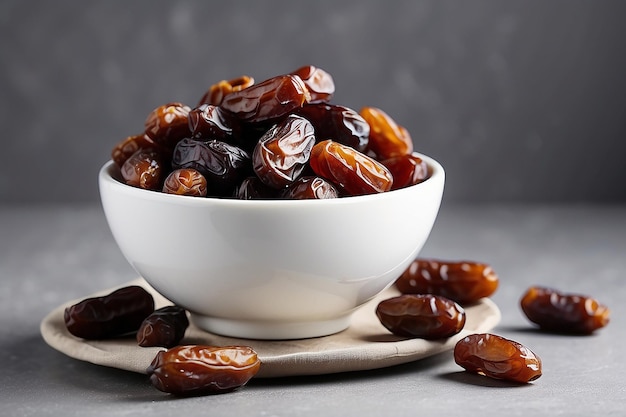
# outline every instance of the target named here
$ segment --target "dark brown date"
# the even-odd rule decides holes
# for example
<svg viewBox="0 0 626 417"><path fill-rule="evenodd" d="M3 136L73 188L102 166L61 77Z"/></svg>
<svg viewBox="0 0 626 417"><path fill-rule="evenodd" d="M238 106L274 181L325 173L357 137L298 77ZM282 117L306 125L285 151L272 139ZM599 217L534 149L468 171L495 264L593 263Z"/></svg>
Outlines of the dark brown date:
<svg viewBox="0 0 626 417"><path fill-rule="evenodd" d="M233 92L240 91L253 85L255 80L252 77L244 75L244 76L229 80L223 80L210 86L199 102L198 106L206 104L215 106L219 106L222 102L225 96Z"/></svg>
<svg viewBox="0 0 626 417"><path fill-rule="evenodd" d="M413 149L413 144L412 139L408 131L403 127L397 124L390 116L380 109L373 107L363 107L359 113L369 125L370 129L368 149L376 155L378 160L382 160L398 156L412 153Z"/></svg>
<svg viewBox="0 0 626 417"><path fill-rule="evenodd" d="M183 339L186 329L190 325L184 308L177 306L166 306L156 310L143 320L136 335L138 345L144 347L153 347L157 346L169 348L177 345Z"/></svg>
<svg viewBox="0 0 626 417"><path fill-rule="evenodd" d="M420 183L427 179L429 175L428 166L425 161L415 154L412 153L393 157L380 162L389 169L393 176L394 180L392 190L403 188Z"/></svg>
<svg viewBox="0 0 626 417"><path fill-rule="evenodd" d="M462 307L447 298L428 294L407 294L384 300L377 305L376 314L382 325L395 335L414 338L433 339L447 338L460 332L465 324L466 316Z"/></svg>
<svg viewBox="0 0 626 417"><path fill-rule="evenodd" d="M339 198L339 192L331 183L320 177L314 176L305 176L299 178L282 191L281 197L285 199L320 199Z"/></svg>
<svg viewBox="0 0 626 417"><path fill-rule="evenodd" d="M468 261L447 261L427 259L415 259L396 281L395 285L399 291L405 294L421 294L426 293L440 295L462 304L471 304L484 297L488 297L496 291L499 283L499 278L492 268L487 264Z"/></svg>
<svg viewBox="0 0 626 417"><path fill-rule="evenodd" d="M304 117L312 123L314 127L316 137L320 140L330 139L334 141L351 147L360 152L364 152L368 145L370 133L370 128L367 122L354 110L347 107L321 103L323 104L311 104L295 110L296 113Z"/></svg>
<svg viewBox="0 0 626 417"><path fill-rule="evenodd" d="M116 144L112 150L111 157L114 163L121 168L125 161L132 155L140 149L147 150L153 150L158 151L159 146L154 143L148 136L142 133L142 134L130 136Z"/></svg>
<svg viewBox="0 0 626 417"><path fill-rule="evenodd" d="M249 123L267 122L279 119L287 115L297 108L301 107L310 100L310 95L306 86L300 77L295 75L284 75L271 78L261 83L253 85L240 91L233 92L225 96L220 106L229 111L242 121Z"/></svg>
<svg viewBox="0 0 626 417"><path fill-rule="evenodd" d="M156 143L166 148L171 149L182 139L190 136L188 117L189 112L191 109L187 106L181 103L173 102L158 107L151 112L146 119L145 124L145 134Z"/></svg>
<svg viewBox="0 0 626 417"><path fill-rule="evenodd" d="M179 142L173 151L172 164L173 169L189 168L199 171L207 181L208 195L215 196L231 196L237 184L250 174L250 157L248 153L237 147L221 141L213 140L205 142L186 138Z"/></svg>
<svg viewBox="0 0 626 417"><path fill-rule="evenodd" d="M251 176L244 179L236 188L234 194L234 198L245 200L266 199L275 199L278 194L278 190L275 189L266 185L256 176Z"/></svg>
<svg viewBox="0 0 626 417"><path fill-rule="evenodd" d="M315 174L325 178L349 195L355 196L389 191L393 183L393 177L389 170L380 163L350 147L331 140L326 140L316 144L311 151L310 164Z"/></svg>
<svg viewBox="0 0 626 417"><path fill-rule="evenodd" d="M207 194L207 182L204 176L197 170L188 168L183 168L174 170L166 178L162 190L164 193L200 197L205 197Z"/></svg>
<svg viewBox="0 0 626 417"><path fill-rule="evenodd" d="M331 100L335 90L334 80L330 74L322 69L311 65L307 65L299 68L291 73L291 74L299 76L305 84L311 96L310 103L327 102Z"/></svg>
<svg viewBox="0 0 626 417"><path fill-rule="evenodd" d="M202 105L190 111L188 117L189 127L191 134L191 138L204 141L214 139L228 142L233 138L233 127L234 123L232 115L226 112L219 107L212 105Z"/></svg>
<svg viewBox="0 0 626 417"><path fill-rule="evenodd" d="M252 154L252 163L254 171L264 184L277 189L283 188L295 181L304 169L310 158L311 150L315 143L314 129L309 121L296 115L290 115L284 120L270 129L267 133L260 138Z"/></svg>
<svg viewBox="0 0 626 417"><path fill-rule="evenodd" d="M259 370L261 363L256 353L252 348L245 346L226 346L222 347L197 345L175 347L158 353L147 370L151 383L161 391L180 396L186 396L223 393L231 391L245 385Z"/></svg>
<svg viewBox="0 0 626 417"><path fill-rule="evenodd" d="M139 149L126 160L120 169L121 175L124 180L128 185L149 190L160 190L162 187L163 179L165 172L161 156L159 153L151 149Z"/></svg>
<svg viewBox="0 0 626 417"><path fill-rule="evenodd" d="M469 372L476 373L492 378L512 381L520 383L525 383L535 380L542 375L542 366L540 358L534 354L531 350L519 343L493 334L485 334L472 334L459 341L454 348L454 356L455 362Z"/></svg>
<svg viewBox="0 0 626 417"><path fill-rule="evenodd" d="M538 325L541 329L558 333L583 334L589 334L609 324L610 309L593 298L584 295L572 294L565 294L553 289L535 286L528 289L521 299L520 304L524 313L530 321Z"/></svg>
<svg viewBox="0 0 626 417"><path fill-rule="evenodd" d="M69 332L75 336L86 339L106 339L137 331L144 319L154 311L154 301L152 295L140 286L128 286L114 291L105 296L89 298L64 309L64 322Z"/></svg>

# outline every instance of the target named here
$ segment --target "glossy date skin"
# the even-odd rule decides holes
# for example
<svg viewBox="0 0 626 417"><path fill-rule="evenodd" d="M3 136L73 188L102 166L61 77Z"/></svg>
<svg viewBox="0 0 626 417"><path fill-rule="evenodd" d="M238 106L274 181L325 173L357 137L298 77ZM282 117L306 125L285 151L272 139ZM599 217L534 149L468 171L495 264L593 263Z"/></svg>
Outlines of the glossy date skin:
<svg viewBox="0 0 626 417"><path fill-rule="evenodd" d="M224 111L218 106L204 104L190 111L188 117L188 122L191 138L197 140L202 140L206 141L212 139L224 141L228 142L233 140L233 128L236 124L231 115Z"/></svg>
<svg viewBox="0 0 626 417"><path fill-rule="evenodd" d="M382 325L395 335L412 338L439 339L450 337L460 332L465 325L466 317L463 308L454 302L443 297L427 294L407 294L384 300L377 305L376 314Z"/></svg>
<svg viewBox="0 0 626 417"><path fill-rule="evenodd" d="M199 102L197 106L208 105L219 106L225 97L231 93L234 92L240 91L253 85L255 81L253 77L245 75L229 80L222 80L210 86Z"/></svg>
<svg viewBox="0 0 626 417"><path fill-rule="evenodd" d="M94 297L86 299L65 309L64 314L64 320L67 330L76 337L93 340L111 338L137 331L144 319L154 311L154 301L152 295L140 286L128 286L101 297Z"/></svg>
<svg viewBox="0 0 626 417"><path fill-rule="evenodd" d="M469 304L474 303L484 297L489 297L495 292L499 284L499 278L493 269L487 264L469 261L449 261L429 259L415 259L396 281L395 285L398 290L405 294L426 293L440 295L453 300L461 304Z"/></svg>
<svg viewBox="0 0 626 417"><path fill-rule="evenodd" d="M157 346L169 348L176 346L183 339L186 329L190 325L184 308L177 306L166 306L156 310L143 320L136 334L136 339L139 346L144 347L153 347Z"/></svg>
<svg viewBox="0 0 626 417"><path fill-rule="evenodd" d="M204 142L186 138L180 141L174 150L171 164L173 169L191 168L201 173L207 181L208 195L215 196L231 196L235 187L244 178L250 174L250 157L248 153L237 147L221 141L213 140Z"/></svg>
<svg viewBox="0 0 626 417"><path fill-rule="evenodd" d="M299 177L309 161L311 151L315 143L314 129L309 121L299 116L290 115L283 121L273 127L264 135L260 138L252 154L252 163L254 171L258 177L264 184L277 189L283 188L292 183Z"/></svg>
<svg viewBox="0 0 626 417"><path fill-rule="evenodd" d="M127 185L149 190L160 190L162 186L163 181L166 170L160 153L152 149L139 149L126 160L122 165L120 169L121 176Z"/></svg>
<svg viewBox="0 0 626 417"><path fill-rule="evenodd" d="M393 157L381 161L382 164L389 169L392 174L394 179L392 189L393 190L404 188L413 185L421 183L429 177L428 167L425 161L421 159L418 155L412 153Z"/></svg>
<svg viewBox="0 0 626 417"><path fill-rule="evenodd" d="M321 199L338 198L339 194L338 190L331 183L320 177L314 176L305 176L299 178L282 191L281 197L285 199Z"/></svg>
<svg viewBox="0 0 626 417"><path fill-rule="evenodd" d="M610 319L610 309L589 296L563 293L554 289L534 286L528 289L522 297L520 302L522 310L529 320L538 325L541 329L557 333L590 334L608 324Z"/></svg>
<svg viewBox="0 0 626 417"><path fill-rule="evenodd" d="M116 165L121 168L124 163L136 152L140 150L153 150L160 153L159 150L159 145L155 144L148 136L143 133L142 134L129 136L116 144L111 151L111 158Z"/></svg>
<svg viewBox="0 0 626 417"><path fill-rule="evenodd" d="M299 76L302 79L308 90L310 95L309 103L318 103L330 101L335 91L335 86L334 81L331 75L321 68L310 65L306 65L295 70L291 74Z"/></svg>
<svg viewBox="0 0 626 417"><path fill-rule="evenodd" d="M369 142L368 150L372 152L376 155L377 159L382 160L412 153L413 149L413 144L412 139L408 131L403 127L399 125L386 113L380 109L373 107L363 107L359 113L370 127Z"/></svg>
<svg viewBox="0 0 626 417"><path fill-rule="evenodd" d="M352 196L378 193L388 191L392 188L393 178L389 170L380 163L348 146L330 140L326 140L316 144L311 151L310 165L315 174L328 180L348 195Z"/></svg>
<svg viewBox="0 0 626 417"><path fill-rule="evenodd" d="M316 136L320 141L330 139L334 141L351 147L360 152L365 152L368 146L370 133L370 126L356 111L347 107L343 106L322 103L320 104L310 104L296 110L295 112L310 121L314 127Z"/></svg>
<svg viewBox="0 0 626 417"><path fill-rule="evenodd" d="M248 123L254 123L269 122L280 119L310 101L310 95L306 86L300 77L296 75L283 75L272 78L239 91L233 92L225 96L221 104L222 108L232 113L241 121Z"/></svg>
<svg viewBox="0 0 626 417"><path fill-rule="evenodd" d="M172 171L166 178L162 190L163 193L200 197L205 197L207 194L207 182L205 177L197 170L189 168L182 168Z"/></svg>
<svg viewBox="0 0 626 417"><path fill-rule="evenodd" d="M145 121L145 133L151 140L167 149L171 149L182 139L190 136L188 116L191 109L187 106L178 102L172 102L158 107L151 112L147 117Z"/></svg>
<svg viewBox="0 0 626 417"><path fill-rule="evenodd" d="M535 380L542 375L542 364L540 358L529 349L520 343L492 334L486 333L484 334L472 334L459 341L454 348L454 356L455 362L469 372L476 373L496 379L501 379L521 383L527 383Z"/></svg>
<svg viewBox="0 0 626 417"><path fill-rule="evenodd" d="M256 353L252 348L245 346L214 346L191 345L175 347L158 353L147 369L147 373L153 386L161 391L179 396L188 396L225 393L245 385L259 370L261 363Z"/></svg>

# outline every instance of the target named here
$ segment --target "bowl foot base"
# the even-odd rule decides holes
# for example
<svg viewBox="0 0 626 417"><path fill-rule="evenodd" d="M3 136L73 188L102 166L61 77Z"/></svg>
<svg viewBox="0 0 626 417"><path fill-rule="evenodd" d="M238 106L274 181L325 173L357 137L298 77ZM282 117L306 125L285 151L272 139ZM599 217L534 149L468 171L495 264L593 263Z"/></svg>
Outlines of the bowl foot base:
<svg viewBox="0 0 626 417"><path fill-rule="evenodd" d="M191 314L191 320L195 325L201 329L218 335L239 338L265 340L278 340L301 339L327 336L344 330L350 326L350 315L332 319L319 321L295 322L285 322L236 320L211 317L195 314Z"/></svg>

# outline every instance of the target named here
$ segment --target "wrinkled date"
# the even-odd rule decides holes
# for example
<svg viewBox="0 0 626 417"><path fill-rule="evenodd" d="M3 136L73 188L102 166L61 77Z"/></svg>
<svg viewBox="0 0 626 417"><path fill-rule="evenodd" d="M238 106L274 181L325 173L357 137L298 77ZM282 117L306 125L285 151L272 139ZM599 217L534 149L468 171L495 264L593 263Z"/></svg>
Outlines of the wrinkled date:
<svg viewBox="0 0 626 417"><path fill-rule="evenodd" d="M210 87L201 99L198 105L199 106L206 104L215 106L219 106L222 102L225 96L233 92L240 91L253 85L255 81L252 77L245 75L229 80L223 80L210 86Z"/></svg>
<svg viewBox="0 0 626 417"><path fill-rule="evenodd" d="M139 286L129 286L117 290L105 296L89 298L82 301L65 309L64 314L64 322L69 332L75 336L86 339L106 339L137 331L144 319L154 311L154 301L152 295Z"/></svg>
<svg viewBox="0 0 626 417"><path fill-rule="evenodd" d="M277 197L279 190L268 186L261 181L257 176L251 176L244 179L236 188L234 192L234 198L245 200L268 199L273 199Z"/></svg>
<svg viewBox="0 0 626 417"><path fill-rule="evenodd" d="M582 295L572 294L565 294L553 289L541 287L530 287L520 300L522 310L529 320L537 325L542 329L558 333L589 334L605 326L609 323L610 310L606 306L601 304L593 298Z"/></svg>
<svg viewBox="0 0 626 417"><path fill-rule="evenodd" d="M175 102L160 106L153 110L148 116L145 122L145 134L156 143L170 149L174 147L180 140L190 135L188 116L190 108L182 103Z"/></svg>
<svg viewBox="0 0 626 417"><path fill-rule="evenodd" d="M310 158L311 150L315 143L315 139L313 127L309 121L299 116L290 115L283 121L272 128L260 139L253 152L252 159L253 168L256 174L263 183L274 188L283 188L295 181L303 171Z"/></svg>
<svg viewBox="0 0 626 417"><path fill-rule="evenodd" d="M261 363L256 353L252 348L245 346L227 346L223 347L195 345L177 347L158 353L147 370L151 383L161 391L181 396L186 396L229 392L246 384L259 370Z"/></svg>
<svg viewBox="0 0 626 417"><path fill-rule="evenodd" d="M393 181L392 190L400 189L423 182L429 177L428 167L425 161L416 154L413 153L394 157L381 161L382 164L389 169L393 177Z"/></svg>
<svg viewBox="0 0 626 417"><path fill-rule="evenodd" d="M138 345L144 347L152 347L157 346L169 348L177 345L183 339L186 329L190 325L184 308L177 306L167 306L156 310L143 320L137 332L136 337Z"/></svg>
<svg viewBox="0 0 626 417"><path fill-rule="evenodd" d="M177 169L170 173L165 180L162 191L165 193L172 194L192 196L201 196L203 197L207 195L207 182L205 177L197 170L188 168Z"/></svg>
<svg viewBox="0 0 626 417"><path fill-rule="evenodd" d="M235 115L239 120L249 123L256 123L276 120L287 115L297 108L301 107L310 100L310 95L306 86L300 77L295 75L285 75L272 78L239 91L233 92L225 96L220 106Z"/></svg>
<svg viewBox="0 0 626 417"><path fill-rule="evenodd" d="M472 334L459 341L454 347L454 356L455 362L469 372L476 373L496 379L502 379L521 383L525 383L535 380L542 375L542 366L540 358L534 354L531 350L519 343L493 334L485 334Z"/></svg>
<svg viewBox="0 0 626 417"><path fill-rule="evenodd" d="M210 140L212 139L224 141L232 140L234 123L231 116L219 107L212 105L203 105L190 111L188 117L188 121L191 138L198 140Z"/></svg>
<svg viewBox="0 0 626 417"><path fill-rule="evenodd" d="M433 339L447 338L460 332L465 325L466 317L464 310L457 303L443 297L427 294L421 295L416 294L412 295L403 295L384 300L377 305L376 314L382 325L395 335L414 338Z"/></svg>
<svg viewBox="0 0 626 417"><path fill-rule="evenodd" d="M380 163L348 146L330 140L326 140L316 144L311 151L310 166L316 174L329 180L350 195L363 195L388 191L392 188L393 178L389 170Z"/></svg>
<svg viewBox="0 0 626 417"><path fill-rule="evenodd" d="M136 152L140 150L152 149L156 152L160 148L148 136L142 133L142 134L130 136L117 144L112 150L111 157L115 164L120 167Z"/></svg>
<svg viewBox="0 0 626 417"><path fill-rule="evenodd" d="M250 173L250 157L246 151L222 141L212 140L204 142L186 138L179 142L174 150L171 163L173 169L189 168L197 170L205 177L210 194L216 196L231 196L236 185Z"/></svg>
<svg viewBox="0 0 626 417"><path fill-rule="evenodd" d="M291 73L298 76L302 79L308 90L310 95L309 103L329 102L335 91L334 81L331 75L322 69L311 65L307 65L299 68Z"/></svg>
<svg viewBox="0 0 626 417"><path fill-rule="evenodd" d="M330 183L321 177L311 176L306 176L300 178L284 189L281 195L282 198L289 199L322 199L335 198L339 197L338 190Z"/></svg>
<svg viewBox="0 0 626 417"><path fill-rule="evenodd" d="M481 263L466 261L457 262L423 259L415 259L396 281L395 285L399 291L405 294L416 294L424 293L440 295L462 304L471 304L482 298L492 295L498 287L499 279L497 275L489 265Z"/></svg>
<svg viewBox="0 0 626 417"><path fill-rule="evenodd" d="M403 127L397 124L390 116L380 109L373 107L363 107L359 113L368 124L370 126L369 143L368 149L375 154L379 160L382 160L403 155L410 154L413 150L413 144L412 139L408 131Z"/></svg>
<svg viewBox="0 0 626 417"><path fill-rule="evenodd" d="M120 169L122 177L127 184L132 186L149 190L160 190L165 172L161 155L156 151L149 149L139 149L126 160Z"/></svg>

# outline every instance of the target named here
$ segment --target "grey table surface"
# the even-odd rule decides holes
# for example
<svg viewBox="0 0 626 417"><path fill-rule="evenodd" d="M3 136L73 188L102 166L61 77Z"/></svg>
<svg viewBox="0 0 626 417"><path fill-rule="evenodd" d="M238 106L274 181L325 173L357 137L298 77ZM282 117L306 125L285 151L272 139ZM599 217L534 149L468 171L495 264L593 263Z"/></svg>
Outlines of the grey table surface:
<svg viewBox="0 0 626 417"><path fill-rule="evenodd" d="M61 303L128 281L137 277L117 249L99 206L69 207L0 207L0 274L2 286L0 294L0 416L133 416L137 415L290 416L522 415L624 415L626 403L626 363L624 359L626 303L626 290L623 284L626 267L626 206L444 206L421 256L448 259L467 259L490 263L500 276L501 284L493 299L501 309L502 319L493 332L525 344L543 359L543 376L531 384L521 386L468 374L453 362L451 351L405 365L376 370L323 376L252 380L246 387L228 394L181 399L175 399L154 389L144 375L99 366L72 359L46 345L39 333L40 320ZM536 331L519 310L519 298L529 285L539 284L593 296L612 309L611 324L591 336L550 335Z"/></svg>

